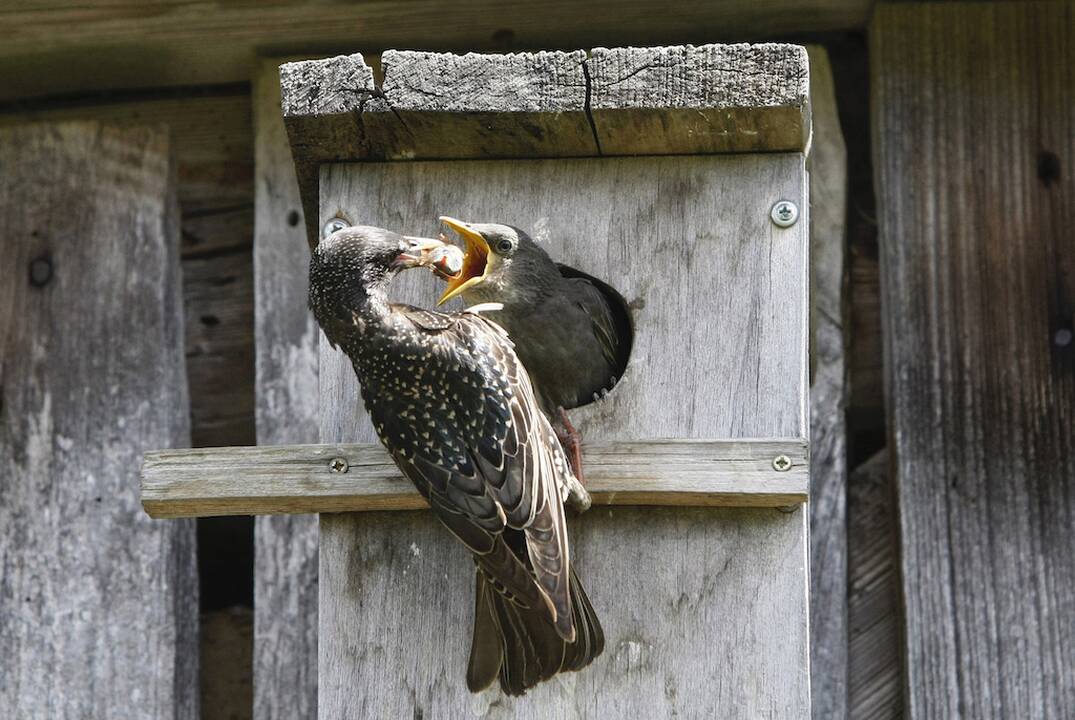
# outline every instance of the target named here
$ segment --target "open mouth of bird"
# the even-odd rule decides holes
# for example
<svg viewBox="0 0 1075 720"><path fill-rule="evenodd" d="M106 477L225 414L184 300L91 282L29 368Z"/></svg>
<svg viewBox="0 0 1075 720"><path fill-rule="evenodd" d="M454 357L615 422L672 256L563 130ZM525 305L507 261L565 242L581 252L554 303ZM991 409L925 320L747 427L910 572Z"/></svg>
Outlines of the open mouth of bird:
<svg viewBox="0 0 1075 720"><path fill-rule="evenodd" d="M470 228L467 223L450 217L441 216L440 221L456 232L464 240L466 248L461 268L458 274L448 279L447 288L439 300L438 305L464 292L470 287L479 283L484 279L488 271L489 245L481 234Z"/></svg>

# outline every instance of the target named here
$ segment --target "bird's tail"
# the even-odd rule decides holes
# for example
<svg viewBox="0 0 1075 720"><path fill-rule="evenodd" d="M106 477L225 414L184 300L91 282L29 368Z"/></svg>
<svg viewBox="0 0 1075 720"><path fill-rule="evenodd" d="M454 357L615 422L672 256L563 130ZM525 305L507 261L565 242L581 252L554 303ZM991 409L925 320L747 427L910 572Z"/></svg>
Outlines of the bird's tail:
<svg viewBox="0 0 1075 720"><path fill-rule="evenodd" d="M560 672L580 670L602 653L604 646L604 636L600 623L573 568L570 577L570 593L576 641L569 644L559 636L546 608L528 609L510 600L495 590L480 569L476 574L475 618L471 652L467 673L468 688L473 692L479 692L489 686L499 676L502 691L509 695L522 695L528 689Z"/></svg>

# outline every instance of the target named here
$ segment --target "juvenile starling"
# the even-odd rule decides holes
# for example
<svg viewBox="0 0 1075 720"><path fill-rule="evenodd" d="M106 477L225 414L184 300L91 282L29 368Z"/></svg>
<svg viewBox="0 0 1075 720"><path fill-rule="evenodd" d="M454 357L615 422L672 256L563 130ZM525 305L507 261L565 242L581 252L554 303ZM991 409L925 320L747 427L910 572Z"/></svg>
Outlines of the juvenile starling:
<svg viewBox="0 0 1075 720"><path fill-rule="evenodd" d="M564 410L584 405L606 394L623 375L629 358L633 338L629 314L622 297L606 283L568 266L555 263L523 230L502 224L474 224L443 216L440 220L458 233L465 241L466 251L461 270L448 280L448 286L440 303L461 294L468 303L498 303L503 309L486 313L509 333L517 354L530 375L545 412L561 422L565 432L557 432L566 450L570 453L575 474L581 479L581 443Z"/></svg>
<svg viewBox="0 0 1075 720"><path fill-rule="evenodd" d="M479 692L498 678L505 694L516 695L561 671L582 669L604 650L602 628L570 563L564 500L588 506L588 495L571 473L548 421L541 412L529 378L504 331L476 310L447 314L388 302L385 291L393 276L402 269L428 264L428 253L443 243L405 237L374 227L347 227L332 233L313 251L310 268L310 305L327 338L349 356L361 386L363 400L379 437L399 467L429 503L436 517L473 552L477 569L474 629L466 680L470 691Z"/></svg>

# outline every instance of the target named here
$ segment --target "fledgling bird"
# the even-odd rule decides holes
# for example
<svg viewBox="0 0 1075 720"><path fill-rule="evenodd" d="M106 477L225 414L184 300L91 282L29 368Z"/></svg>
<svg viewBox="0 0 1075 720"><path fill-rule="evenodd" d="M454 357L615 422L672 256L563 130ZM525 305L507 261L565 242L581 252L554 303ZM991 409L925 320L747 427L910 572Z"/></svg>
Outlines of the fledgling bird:
<svg viewBox="0 0 1075 720"><path fill-rule="evenodd" d="M630 355L633 335L629 313L621 296L607 284L569 266L558 264L522 230L506 225L469 223L443 216L439 219L463 237L466 249L459 273L438 272L449 283L440 303L461 294L467 303L498 303L503 308L486 314L508 332L517 354L530 375L545 412L564 426L557 434L571 458L574 471L581 481L581 439L567 417L565 410L585 405L606 394L622 377Z"/></svg>
<svg viewBox="0 0 1075 720"><path fill-rule="evenodd" d="M548 420L542 413L529 378L504 330L474 310L447 314L389 302L385 290L400 270L429 264L429 253L443 242L406 237L375 227L346 227L331 234L313 251L310 267L310 307L328 339L348 355L360 383L363 400L378 435L400 469L426 499L437 518L472 551L477 568L474 629L466 682L471 691L478 692L499 678L503 692L514 696L561 671L582 669L604 650L603 630L570 562L564 501L588 506L589 496L571 473Z"/></svg>

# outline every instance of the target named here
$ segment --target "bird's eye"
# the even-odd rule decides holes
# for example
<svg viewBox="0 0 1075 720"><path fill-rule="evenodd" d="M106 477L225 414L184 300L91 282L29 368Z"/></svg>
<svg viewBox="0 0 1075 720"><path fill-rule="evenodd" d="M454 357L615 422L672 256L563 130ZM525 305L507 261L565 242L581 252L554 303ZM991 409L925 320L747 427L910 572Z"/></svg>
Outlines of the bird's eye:
<svg viewBox="0 0 1075 720"><path fill-rule="evenodd" d="M501 239L496 245L497 251L502 254L510 253L513 249L513 243L508 239Z"/></svg>

